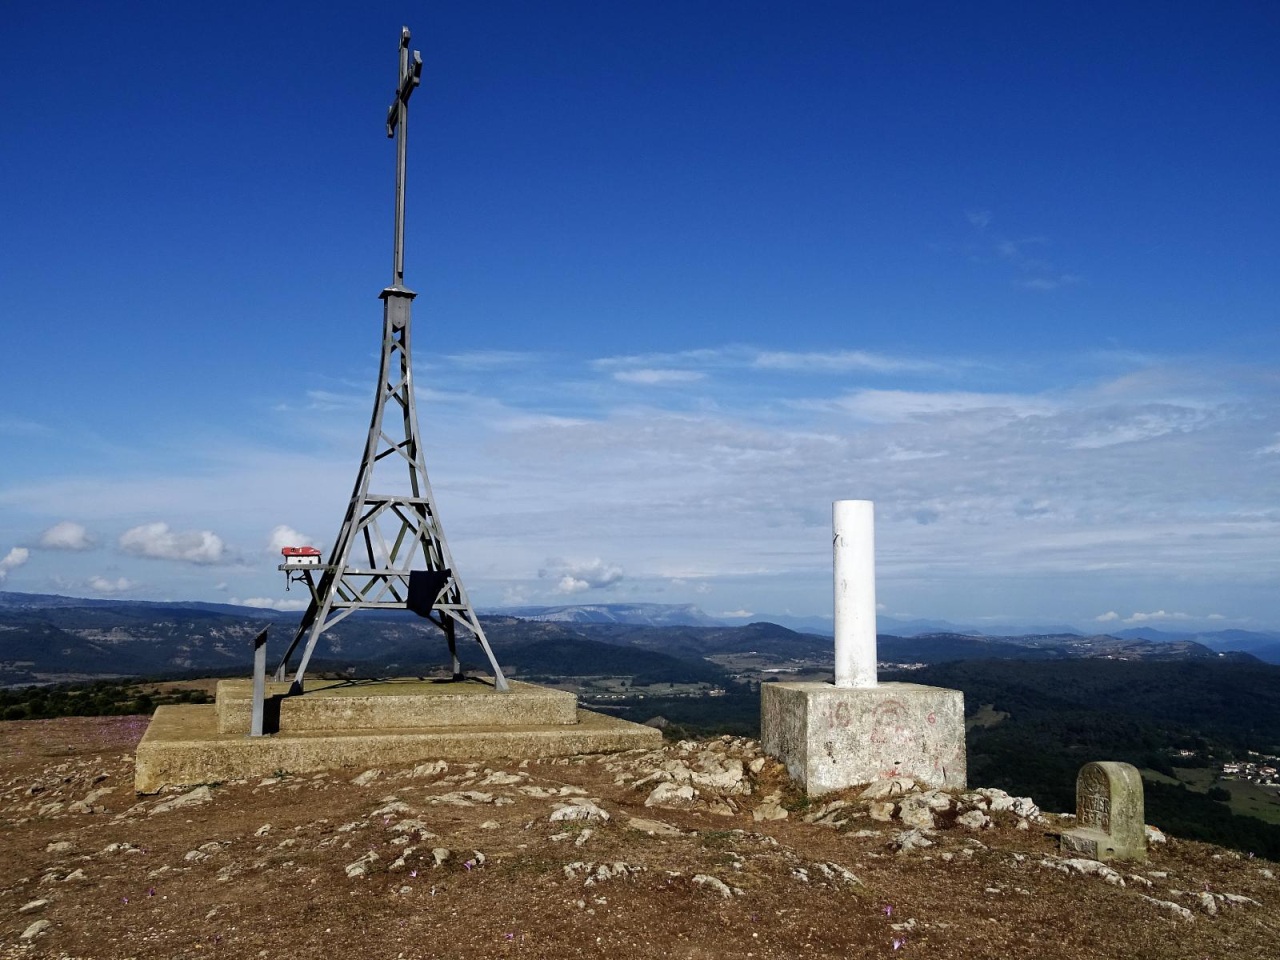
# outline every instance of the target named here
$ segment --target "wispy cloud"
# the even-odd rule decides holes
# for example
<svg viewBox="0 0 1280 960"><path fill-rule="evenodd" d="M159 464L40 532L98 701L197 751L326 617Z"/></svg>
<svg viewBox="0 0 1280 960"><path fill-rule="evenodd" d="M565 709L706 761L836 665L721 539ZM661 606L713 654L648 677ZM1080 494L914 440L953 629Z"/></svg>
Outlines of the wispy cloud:
<svg viewBox="0 0 1280 960"><path fill-rule="evenodd" d="M54 433L52 428L42 423L23 417L0 414L0 436L4 435L24 437L50 435Z"/></svg>
<svg viewBox="0 0 1280 960"><path fill-rule="evenodd" d="M859 371L877 373L892 373L930 371L939 369L939 364L929 361L888 356L861 351L842 350L829 352L801 352L767 351L756 354L751 366L764 369L795 371L842 373Z"/></svg>
<svg viewBox="0 0 1280 960"><path fill-rule="evenodd" d="M1149 612L1134 612L1127 617L1123 617L1115 611L1110 611L1094 618L1099 623L1111 623L1118 622L1131 625L1161 622L1176 623L1185 623L1193 621L1219 621L1227 619L1224 615L1217 613L1212 613L1205 615L1195 615L1182 612L1168 612L1163 609Z"/></svg>
<svg viewBox="0 0 1280 960"><path fill-rule="evenodd" d="M112 579L101 576L91 576L88 581L88 587L94 593L106 595L124 593L136 587L136 583L123 577Z"/></svg>
<svg viewBox="0 0 1280 960"><path fill-rule="evenodd" d="M548 359L544 353L495 350L486 350L447 355L443 359L457 368L470 371L479 370L489 370L503 368L535 366Z"/></svg>
<svg viewBox="0 0 1280 960"><path fill-rule="evenodd" d="M1001 420L1051 415L1059 408L1056 403L1045 398L1027 395L947 391L919 391L866 389L857 391L831 401L833 406L861 419L874 423L895 423L916 419L960 415L994 415Z"/></svg>
<svg viewBox="0 0 1280 960"><path fill-rule="evenodd" d="M1038 276L1015 281L1016 285L1025 289L1041 291L1050 291L1080 283L1082 278L1072 274L1063 273L1052 276Z"/></svg>
<svg viewBox="0 0 1280 960"><path fill-rule="evenodd" d="M937 361L915 357L903 357L858 350L800 351L762 350L745 344L660 354L623 355L599 358L590 362L595 370L610 373L614 379L624 382L653 382L644 378L655 374L669 382L677 374L686 379L701 378L709 371L726 370L768 370L783 373L813 374L871 373L878 374L939 372L955 363L951 360L945 365Z"/></svg>
<svg viewBox="0 0 1280 960"><path fill-rule="evenodd" d="M701 603L715 609L823 611L829 607L830 501L862 496L877 501L881 595L896 610L974 618L997 609L1027 617L1092 619L1098 610L1222 610L1215 595L1274 575L1274 544L1280 536L1280 475L1265 448L1280 443L1280 384L1263 375L1149 357L1127 369L1117 357L1091 365L1087 357L1047 368L1039 391L991 389L993 363L961 357L971 389L953 389L953 372L911 374L915 388L849 390L826 378L796 376L784 395L758 390L757 350L693 350L714 374L696 382L697 403L683 390L638 391L612 377L618 370L686 370L674 360L595 366L584 390L583 366L549 360L520 374L455 383L447 372L419 398L432 484L457 567L476 603L545 602L607 589L611 598ZM262 544L285 516L299 541L336 535L367 428L367 398L350 410L295 409L278 420L282 443L202 444L176 474L159 458L131 475L50 476L0 488L0 505L10 516L57 519L72 505L100 531L132 531L132 557L186 559L163 570L206 592L204 569L220 557L229 595L265 599L284 586L257 546L233 567L227 543ZM84 582L97 571L70 569L95 554L66 552L57 572ZM154 573L127 566L110 576L154 583ZM154 516L182 516L185 534L154 526ZM306 453L287 452L300 436L308 438Z"/></svg>
<svg viewBox="0 0 1280 960"><path fill-rule="evenodd" d="M607 372L620 369L655 368L680 369L693 368L711 368L737 365L756 352L744 347L724 347L720 348L702 348L676 352L610 356L593 359L589 364L595 369Z"/></svg>
<svg viewBox="0 0 1280 960"><path fill-rule="evenodd" d="M640 385L661 385L684 384L705 380L706 374L700 371L689 370L642 368L633 370L617 370L612 375L614 380L624 383Z"/></svg>
<svg viewBox="0 0 1280 960"><path fill-rule="evenodd" d="M309 601L301 599L286 599L266 597L255 597L241 598L231 597L227 602L231 604L259 609L267 609L279 611L303 611L309 606Z"/></svg>
<svg viewBox="0 0 1280 960"><path fill-rule="evenodd" d="M965 212L966 216L971 225L980 230L983 230L990 225L993 219L991 211L983 209L972 209Z"/></svg>
<svg viewBox="0 0 1280 960"><path fill-rule="evenodd" d="M968 210L965 217L974 229L975 239L966 245L974 260L1004 263L1013 268L1017 274L1012 281L1015 286L1032 291L1047 292L1081 283L1083 278L1078 275L1058 268L1046 255L1051 241L1045 236L1029 236L1018 238L1003 236L990 229L995 218L990 210Z"/></svg>

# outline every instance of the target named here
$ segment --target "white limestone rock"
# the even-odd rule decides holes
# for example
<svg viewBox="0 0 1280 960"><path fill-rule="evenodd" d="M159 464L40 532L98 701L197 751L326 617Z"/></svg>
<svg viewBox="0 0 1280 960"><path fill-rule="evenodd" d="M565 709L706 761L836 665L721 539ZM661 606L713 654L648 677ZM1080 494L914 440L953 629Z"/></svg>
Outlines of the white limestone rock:
<svg viewBox="0 0 1280 960"><path fill-rule="evenodd" d="M479 791L454 791L448 793L430 796L426 798L429 803L459 806L472 806L477 804L490 803L494 802L494 795Z"/></svg>
<svg viewBox="0 0 1280 960"><path fill-rule="evenodd" d="M188 792L158 804L149 811L149 816L165 813L178 809L205 804L212 801L212 794L208 785L202 785Z"/></svg>
<svg viewBox="0 0 1280 960"><path fill-rule="evenodd" d="M573 821L596 821L607 822L610 818L610 814L590 799L582 798L571 798L565 802L557 803L549 818L550 822Z"/></svg>
<svg viewBox="0 0 1280 960"><path fill-rule="evenodd" d="M914 850L926 848L932 846L934 842L918 829L911 829L899 833L893 837L889 844L890 848L900 854L906 854Z"/></svg>
<svg viewBox="0 0 1280 960"><path fill-rule="evenodd" d="M416 765L410 772L409 776L414 779L419 779L440 776L448 772L448 765L443 759Z"/></svg>
<svg viewBox="0 0 1280 960"><path fill-rule="evenodd" d="M990 817L980 809L972 809L961 815L956 818L956 824L967 829L974 830L981 830L989 828L992 823Z"/></svg>
<svg viewBox="0 0 1280 960"><path fill-rule="evenodd" d="M1040 861L1040 865L1068 874L1073 873L1089 876L1097 876L1110 885L1125 887L1126 883L1122 875L1107 865L1099 861L1086 858L1068 858L1046 857Z"/></svg>
<svg viewBox="0 0 1280 960"><path fill-rule="evenodd" d="M705 888L717 894L726 899L732 898L733 892L729 886L714 876L703 874L697 874L692 878L692 882L697 886Z"/></svg>
<svg viewBox="0 0 1280 960"><path fill-rule="evenodd" d="M904 825L925 830L935 829L937 825L936 814L949 811L953 804L952 797L939 791L930 791L922 793L916 793L905 796L899 805L897 816Z"/></svg>
<svg viewBox="0 0 1280 960"><path fill-rule="evenodd" d="M357 860L349 864L345 868L345 872L348 878L353 879L366 876L371 864L376 862L380 859L376 852L369 851Z"/></svg>
<svg viewBox="0 0 1280 960"><path fill-rule="evenodd" d="M678 837L683 835L679 829L671 825L661 821L649 819L632 817L627 820L627 827L654 837Z"/></svg>
<svg viewBox="0 0 1280 960"><path fill-rule="evenodd" d="M811 864L811 869L826 879L833 882L838 880L853 886L860 886L864 883L854 874L843 866L831 861L822 861Z"/></svg>
<svg viewBox="0 0 1280 960"><path fill-rule="evenodd" d="M697 768L691 774L692 781L697 787L714 790L723 794L733 795L749 793L751 789L750 783L746 780L744 766L741 760L736 758L727 758L706 750L697 760Z"/></svg>
<svg viewBox="0 0 1280 960"><path fill-rule="evenodd" d="M678 785L672 782L666 781L658 784L647 797L644 804L647 807L676 807L689 806L695 801L696 795L694 788L688 784Z"/></svg>
<svg viewBox="0 0 1280 960"><path fill-rule="evenodd" d="M1170 913L1174 916L1187 922L1193 922L1194 918L1191 910L1171 901L1159 899L1147 896L1144 894L1139 894L1141 899L1157 907Z"/></svg>
<svg viewBox="0 0 1280 960"><path fill-rule="evenodd" d="M774 793L764 799L753 811L753 820L758 821L766 821L787 819L789 815L788 811L782 806L780 793Z"/></svg>
<svg viewBox="0 0 1280 960"><path fill-rule="evenodd" d="M990 812L1012 811L1016 815L1030 820L1037 821L1042 819L1041 812L1037 804L1029 797L1013 797L1006 792L997 788L980 788L975 792L988 799Z"/></svg>
<svg viewBox="0 0 1280 960"><path fill-rule="evenodd" d="M872 801L880 801L903 796L916 789L916 783L912 778L904 777L892 777L879 780L872 783L859 794L860 799Z"/></svg>
<svg viewBox="0 0 1280 960"><path fill-rule="evenodd" d="M882 822L888 822L892 821L897 810L897 804L891 800L885 800L883 801L874 801L868 804L868 814L871 819Z"/></svg>

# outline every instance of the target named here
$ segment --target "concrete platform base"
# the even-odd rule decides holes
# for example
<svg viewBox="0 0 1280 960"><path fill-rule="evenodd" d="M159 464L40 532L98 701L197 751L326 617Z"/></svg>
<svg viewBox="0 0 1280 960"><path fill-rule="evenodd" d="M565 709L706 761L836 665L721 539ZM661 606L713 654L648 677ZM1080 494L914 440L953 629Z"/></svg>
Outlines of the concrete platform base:
<svg viewBox="0 0 1280 960"><path fill-rule="evenodd" d="M509 680L510 692L498 695L490 683L474 679L461 681L408 678L384 680L309 680L304 694L288 698L289 682L267 684L268 732L324 732L448 726L517 726L578 723L577 697L572 693ZM216 697L219 733L249 734L252 711L252 680L219 680Z"/></svg>
<svg viewBox="0 0 1280 960"><path fill-rule="evenodd" d="M350 717L341 703L345 695L332 687L317 688L315 700L329 702L314 715L303 709L296 715L304 725L327 712L336 722L335 729L292 729L259 738L221 730L222 686L218 704L159 707L135 753L135 790L146 793L173 786L267 776L281 770L296 773L414 764L434 759L481 760L504 758L542 758L655 747L661 742L661 731L576 708L575 696L519 683L526 696L526 722L475 722L497 716L504 705L519 712L514 694L500 694L484 683L445 683L415 690L406 682L408 709L397 713L396 694L386 689L375 693L358 685L349 685ZM232 723L241 712L238 686L227 687L227 716ZM456 707L452 723L445 707L433 710L421 701L433 696ZM574 709L572 722L564 722L563 698L568 697ZM365 726L374 715L396 721L381 727ZM549 721L537 721L539 714L554 718Z"/></svg>
<svg viewBox="0 0 1280 960"><path fill-rule="evenodd" d="M813 796L888 777L905 776L934 788L964 789L967 777L963 700L961 691L904 683L883 683L871 688L839 688L827 683L762 683L762 749L785 764L789 773Z"/></svg>

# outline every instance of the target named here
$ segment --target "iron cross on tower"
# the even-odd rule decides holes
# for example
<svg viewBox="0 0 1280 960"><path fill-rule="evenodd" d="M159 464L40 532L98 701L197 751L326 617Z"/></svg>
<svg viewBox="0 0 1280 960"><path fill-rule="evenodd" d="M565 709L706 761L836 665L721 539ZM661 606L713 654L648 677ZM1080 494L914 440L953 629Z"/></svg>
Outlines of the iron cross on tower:
<svg viewBox="0 0 1280 960"><path fill-rule="evenodd" d="M403 257L408 101L420 82L422 63L419 51L409 52L410 32L406 26L401 32L396 96L387 114L387 136L398 139L393 284L381 292L384 312L380 374L365 450L347 511L327 565L282 566L289 578L305 581L313 595L294 638L276 670L275 680L285 681L289 659L305 636L307 642L293 678L291 693L301 693L306 669L321 635L358 610L413 610L439 626L447 638L455 680L463 678L455 646L457 626L474 636L488 657L497 690L508 691L507 683L453 564L428 481L413 391L410 344L411 304L416 294L403 285Z"/></svg>

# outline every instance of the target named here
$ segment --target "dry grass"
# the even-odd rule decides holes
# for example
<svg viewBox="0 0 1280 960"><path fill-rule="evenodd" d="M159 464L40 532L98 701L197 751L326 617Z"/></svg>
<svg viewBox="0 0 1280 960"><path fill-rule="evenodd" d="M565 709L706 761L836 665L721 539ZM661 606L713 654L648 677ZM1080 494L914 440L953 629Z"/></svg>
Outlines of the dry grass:
<svg viewBox="0 0 1280 960"><path fill-rule="evenodd" d="M831 957L1048 958L1261 958L1277 955L1280 933L1280 883L1262 873L1273 866L1199 844L1174 841L1153 850L1151 863L1125 872L1147 876L1151 890L1130 879L1124 888L1039 865L1057 850L1050 829L1017 830L1012 817L979 834L939 830L932 848L907 855L892 854L887 844L899 827L856 818L840 830L800 822L806 802L773 765L766 766L738 815L644 808L645 793L615 782L622 760L597 757L571 763L452 765L443 776L415 778L389 769L364 788L350 783L357 771L219 785L208 803L151 814L171 794L139 799L131 790L131 752L146 725L145 718L77 718L0 725L0 957L118 958L273 957L308 958L530 957L749 958ZM613 816L607 823L550 823L554 800L527 795L520 787L583 789ZM1142 894L1194 906L1190 895L1204 890L1240 894L1259 902L1184 921L1142 899ZM761 795L777 789L793 813L788 820L755 822L749 812ZM587 886L585 870L564 871L577 862L628 865L635 870ZM650 837L625 826L632 816L661 820L681 830L677 837ZM461 790L484 791L498 800L459 807L430 799ZM487 768L525 775L518 785L481 785ZM742 892L726 899L692 878L708 873ZM818 863L836 863L858 876L860 884L824 877ZM434 837L395 833L398 822L419 818ZM349 878L345 867L372 852L366 876ZM40 918L50 926L28 943L19 936ZM104 787L92 813L71 804ZM391 796L409 810L377 814ZM433 846L452 851L444 865L434 867ZM18 909L39 898L49 904L24 914Z"/></svg>

